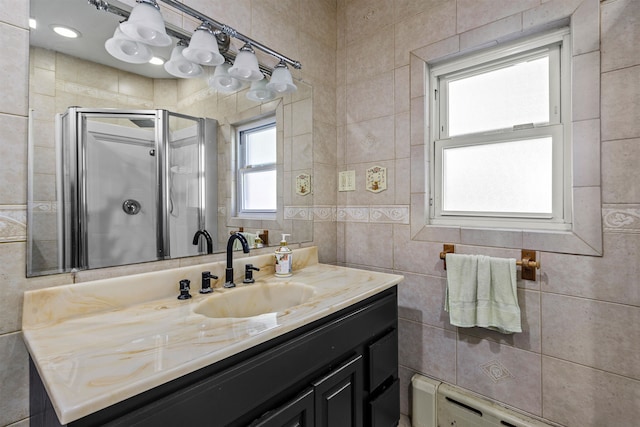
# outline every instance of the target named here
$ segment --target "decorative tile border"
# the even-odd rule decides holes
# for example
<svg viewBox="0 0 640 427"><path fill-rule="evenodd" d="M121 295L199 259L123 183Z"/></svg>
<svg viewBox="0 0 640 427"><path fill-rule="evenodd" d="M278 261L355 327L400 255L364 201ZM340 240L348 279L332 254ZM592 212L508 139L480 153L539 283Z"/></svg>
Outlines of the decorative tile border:
<svg viewBox="0 0 640 427"><path fill-rule="evenodd" d="M337 206L337 221L342 222L362 222L381 223L404 224L409 224L410 216L410 209L408 205L382 205L378 206Z"/></svg>
<svg viewBox="0 0 640 427"><path fill-rule="evenodd" d="M636 204L634 205L603 205L602 213L604 229L605 232L614 233L636 233L640 234L640 205Z"/></svg>
<svg viewBox="0 0 640 427"><path fill-rule="evenodd" d="M337 220L337 206L332 206L327 205L323 206L313 206L313 220L317 222L329 222Z"/></svg>
<svg viewBox="0 0 640 427"><path fill-rule="evenodd" d="M395 205L389 206L374 206L370 207L370 221L378 223L392 223L409 224L410 214L409 206Z"/></svg>
<svg viewBox="0 0 640 427"><path fill-rule="evenodd" d="M284 206L284 220L307 220L311 219L312 212L312 208L308 206Z"/></svg>
<svg viewBox="0 0 640 427"><path fill-rule="evenodd" d="M9 242L26 241L26 218L27 214L26 205L5 205L0 207L0 242Z"/></svg>

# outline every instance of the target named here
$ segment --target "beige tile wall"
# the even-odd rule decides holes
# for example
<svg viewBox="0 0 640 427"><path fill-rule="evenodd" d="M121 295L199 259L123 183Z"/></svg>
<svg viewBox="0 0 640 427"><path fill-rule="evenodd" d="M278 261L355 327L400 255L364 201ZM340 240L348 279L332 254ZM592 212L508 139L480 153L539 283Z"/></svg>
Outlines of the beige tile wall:
<svg viewBox="0 0 640 427"><path fill-rule="evenodd" d="M385 269L406 275L399 294L402 412L410 414L409 387L411 375L416 372L451 383L549 421L571 426L635 425L640 415L640 331L640 167L640 31L640 2L633 0L422 0L338 0L337 81L338 170L355 170L358 175L373 163L397 167L385 193L368 193L357 175L357 192L338 194L338 261L343 264L368 269ZM429 174L423 147L424 87L420 65L411 63L410 52L415 50L413 58L439 58L470 47L476 47L569 17L574 20L573 47L578 72L574 74L574 183L577 197L583 193L591 200L603 199L602 215L594 220L603 223L603 256L581 256L541 252L542 267L536 281L518 281L524 333L508 336L478 328L452 328L442 307L446 273L438 256L443 243L453 240L467 242L456 246L456 252L518 258L523 236L519 233L490 233L480 230L439 230L426 241L412 240L413 233L425 224L413 207L424 199L407 197L425 192L425 175ZM389 203L390 197L398 205L411 204L412 217L408 224L369 224L362 213L366 208ZM601 186L601 194L585 194Z"/></svg>
<svg viewBox="0 0 640 427"><path fill-rule="evenodd" d="M336 262L364 268L394 271L407 275L400 293L402 411L409 414L408 388L411 375L417 372L450 382L548 420L572 426L633 425L640 416L640 375L637 370L640 341L636 327L640 311L640 263L640 195L638 191L640 84L638 19L640 3L634 0L440 0L259 0L225 1L191 0L186 3L303 62L304 69L293 74L314 86L314 152L315 204L329 212L337 206L336 221L324 217L313 225L322 262ZM588 144L601 144L602 160L590 163L601 168L604 236L604 257L592 257L541 253L543 266L536 282L519 281L519 295L522 306L524 333L508 337L478 328L459 330L450 326L442 307L445 272L438 257L441 243L411 240L411 228L422 219L407 217L411 193L424 192L423 170L409 171L422 154L419 140L408 124L418 122L424 113L416 85L411 85L410 51L428 45L430 58L440 56L476 42L572 15L578 8L583 14L596 13L600 16L601 45L599 91L589 84L582 95L601 98L600 119L593 120L594 113L586 110L580 131ZM0 40L12 55L0 55L0 93L0 129L4 129L0 143L0 232L16 222L24 227L24 218L14 212L25 209L28 48L28 0L0 0ZM20 339L21 297L24 290L72 282L69 274L27 280L24 276L24 233L0 241L0 277L4 280L0 305L0 425L26 425L28 413L26 366L27 355ZM381 161L389 168L389 190L375 194L364 191L361 180L355 193L336 193L336 170L357 170L359 177L366 168ZM518 257L517 250L468 245L457 248L458 252ZM593 29L573 35L580 52L593 52ZM81 280L140 271L139 266L86 273ZM401 214L381 220L378 212L396 208ZM183 18L169 14L168 19L182 26ZM143 268L167 268L165 262ZM450 237L442 230L442 243ZM581 61L595 60L587 55Z"/></svg>
<svg viewBox="0 0 640 427"><path fill-rule="evenodd" d="M25 279L26 227L27 144L28 87L29 67L28 0L0 0L0 41L4 47L0 60L0 162L0 285L0 418L0 426L28 426L28 357L20 334L22 295L26 290L72 283L72 276L67 274ZM336 160L335 111L336 99L335 76L336 41L336 3L328 0L229 0L225 1L187 0L185 3L218 20L227 24L290 57L300 60L305 68L292 74L313 87L313 123L302 124L308 129L314 128L314 158L321 159L312 165L314 178L324 185L318 199L324 205L336 206L335 182ZM76 282L178 266L181 261L171 261L89 271L77 275ZM158 87L154 94L145 82L132 75L121 77L118 90L128 96L145 100L153 97L155 105L159 102L158 94L177 93L175 85L168 91ZM326 262L336 262L336 230L334 221L321 221L316 224L320 257ZM195 28L195 22L163 8L166 21L191 29ZM41 97L36 100L39 108L53 111L56 107ZM45 57L38 68L39 82L49 71ZM40 94L56 90L54 85L39 88ZM79 104L67 96L62 102L63 106ZM176 100L165 99L165 107L171 109L176 105ZM222 258L217 255L202 257L203 262ZM195 90L185 85L177 90ZM48 57L51 68L55 63L54 58ZM51 136L39 135L43 141ZM114 90L110 85L102 90ZM183 263L193 263L192 258ZM140 90L147 90L141 97ZM42 158L46 160L46 149Z"/></svg>

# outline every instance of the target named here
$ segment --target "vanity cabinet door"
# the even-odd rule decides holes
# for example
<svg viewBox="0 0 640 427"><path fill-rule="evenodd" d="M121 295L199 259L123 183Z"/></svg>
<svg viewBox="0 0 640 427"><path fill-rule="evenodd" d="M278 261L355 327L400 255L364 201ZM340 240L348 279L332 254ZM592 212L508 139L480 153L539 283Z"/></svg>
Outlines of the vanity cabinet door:
<svg viewBox="0 0 640 427"><path fill-rule="evenodd" d="M399 382L396 378L387 388L383 387L383 392L379 395L368 404L369 418L371 427L392 427L397 426L400 416Z"/></svg>
<svg viewBox="0 0 640 427"><path fill-rule="evenodd" d="M259 419L253 422L249 427L312 427L314 420L314 390L310 388L288 403L281 407L264 415Z"/></svg>
<svg viewBox="0 0 640 427"><path fill-rule="evenodd" d="M362 355L356 355L324 377L314 382L315 400L315 427L362 427L363 374L363 368Z"/></svg>

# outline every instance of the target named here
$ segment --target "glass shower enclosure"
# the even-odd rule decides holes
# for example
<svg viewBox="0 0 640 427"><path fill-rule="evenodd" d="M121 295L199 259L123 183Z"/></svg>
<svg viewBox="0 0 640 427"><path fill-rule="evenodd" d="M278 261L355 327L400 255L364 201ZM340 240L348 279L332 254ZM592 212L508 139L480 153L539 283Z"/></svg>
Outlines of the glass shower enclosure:
<svg viewBox="0 0 640 427"><path fill-rule="evenodd" d="M194 245L192 239L198 230L207 229L216 243L217 219L217 122L213 119L193 117L164 110L131 110L93 109L72 107L57 117L58 141L58 175L64 178L57 180L58 208L58 264L63 270L96 268L158 260L206 253L204 242Z"/></svg>

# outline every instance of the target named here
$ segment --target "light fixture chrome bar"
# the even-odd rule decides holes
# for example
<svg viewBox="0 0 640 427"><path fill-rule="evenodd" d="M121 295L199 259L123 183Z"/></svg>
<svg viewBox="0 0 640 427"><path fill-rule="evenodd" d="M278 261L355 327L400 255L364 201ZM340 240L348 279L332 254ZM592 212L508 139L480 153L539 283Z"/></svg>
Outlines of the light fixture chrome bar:
<svg viewBox="0 0 640 427"><path fill-rule="evenodd" d="M229 50L230 35L219 27L223 27L236 34L239 34L231 28L201 14L197 11L179 3L171 2L172 7L175 4L180 5L175 7L209 25L217 28L221 33L216 34L221 54L231 63L235 60L236 54ZM105 11L119 16L126 19L130 16L130 10L126 10L110 4L105 0L88 0L88 3L101 11ZM248 42L253 46L262 50L290 64L296 69L300 69L301 65L298 61L294 61L240 34L238 38L243 41ZM167 34L188 44L191 37L186 31L165 22L165 26ZM273 70L259 63L260 70L267 76L271 76ZM159 0L162 1L169 3L167 0Z"/></svg>
<svg viewBox="0 0 640 427"><path fill-rule="evenodd" d="M173 0L158 0L169 5L174 8L214 27L231 37L236 38L246 43L249 43L252 47L256 48L289 64L296 69L301 69L302 67L300 62L291 59L238 32L234 29L211 18L188 6Z"/></svg>

